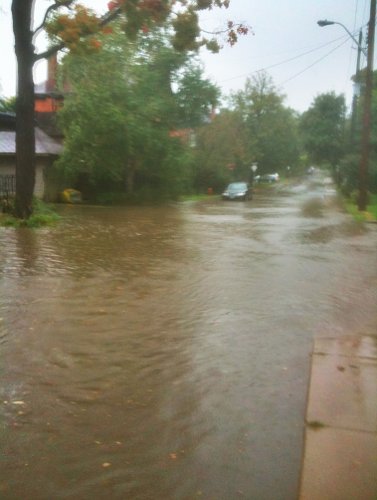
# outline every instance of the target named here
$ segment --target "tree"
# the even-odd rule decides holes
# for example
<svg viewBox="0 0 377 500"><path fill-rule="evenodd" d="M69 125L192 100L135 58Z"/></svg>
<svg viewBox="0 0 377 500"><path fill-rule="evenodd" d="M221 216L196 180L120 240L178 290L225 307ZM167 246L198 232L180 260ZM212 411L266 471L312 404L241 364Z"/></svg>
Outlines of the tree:
<svg viewBox="0 0 377 500"><path fill-rule="evenodd" d="M208 124L199 129L197 135L197 148L195 180L195 186L197 190L201 191L211 187L216 191L223 189L224 185L232 180L234 176L238 176L247 180L250 173L247 161L247 142L245 136L245 128L237 112L224 109Z"/></svg>
<svg viewBox="0 0 377 500"><path fill-rule="evenodd" d="M247 181L252 178L251 166L254 162L258 162L258 172L275 172L296 164L299 156L299 144L297 130L297 117L293 111L283 105L284 97L279 94L267 74L263 73L252 79L248 79L244 89L230 96L230 107L221 111L210 124L202 128L198 135L196 184L198 188L202 189L209 186L217 190L222 188L226 182L233 180L243 180Z"/></svg>
<svg viewBox="0 0 377 500"><path fill-rule="evenodd" d="M183 72L177 80L178 89L176 93L176 97L179 110L179 115L178 119L179 123L182 127L190 127L194 128L199 126L208 121L212 113L219 101L220 91L214 84L207 79L203 79L203 71L200 66L192 62L184 68Z"/></svg>
<svg viewBox="0 0 377 500"><path fill-rule="evenodd" d="M345 119L346 109L344 95L337 95L333 92L318 95L309 109L301 116L300 128L303 138L304 146L312 162L320 163L329 162L334 169L344 154L345 150Z"/></svg>
<svg viewBox="0 0 377 500"><path fill-rule="evenodd" d="M360 166L362 119L364 104L364 97L362 93L355 112L353 108L353 114L350 125L353 129L353 136L347 148L347 153L340 162L339 176L338 180L341 186L342 191L347 195L358 190L360 183ZM371 107L371 121L370 154L370 159L368 167L368 192L377 193L377 126L375 118L377 115L377 73L375 70L373 78L373 89ZM364 85L366 76L365 71L361 71L358 75L358 84Z"/></svg>
<svg viewBox="0 0 377 500"><path fill-rule="evenodd" d="M231 101L234 109L238 114L245 130L245 147L246 151L245 160L249 165L253 162L258 162L258 172L264 172L280 170L297 162L298 154L298 140L296 130L296 116L292 110L283 106L284 97L278 93L270 77L265 73L260 73L255 77L246 81L245 88L232 96Z"/></svg>
<svg viewBox="0 0 377 500"><path fill-rule="evenodd" d="M191 62L192 57L178 52L171 47L164 30L154 30L132 42L127 42L121 34L114 32L112 36L102 37L102 52L93 56L71 54L65 58L64 71L72 86L72 92L66 99L64 107L59 115L65 137L65 150L57 166L71 177L71 182L76 182L79 176L86 178L87 195L106 189L115 190L121 186L131 195L136 187L153 187L154 195L176 193L183 179L188 180L182 155L187 158L187 147L171 133L182 127L188 127L207 118L212 105L216 104L217 88L202 78L201 69ZM195 100L191 101L188 97L195 92ZM191 92L188 82L192 85Z"/></svg>
<svg viewBox="0 0 377 500"><path fill-rule="evenodd" d="M17 116L16 135L16 202L15 215L21 218L28 218L32 212L32 199L35 177L34 93L33 67L36 62L66 47L78 50L90 39L93 48L98 48L93 35L123 13L124 17L124 30L131 37L141 29L147 29L151 25L166 21L175 9L175 15L171 17L171 24L174 31L174 45L181 50L194 50L204 44L210 48L217 49L212 40L200 39L197 11L205 9L209 9L215 6L227 7L230 0L178 0L174 2L167 0L117 0L109 3L111 9L102 19L98 19L94 14L83 8L77 7L73 14L59 15L62 9L69 9L71 13L76 0L53 0L46 10L43 23L35 29L32 22L34 0L12 0L12 8L13 28L15 40L15 48L18 70L18 93L16 111ZM33 44L34 36L45 28L53 13L55 15L50 33L56 37L56 43L43 53L37 53ZM247 34L247 28L241 25L228 25L228 40L232 44L239 34Z"/></svg>

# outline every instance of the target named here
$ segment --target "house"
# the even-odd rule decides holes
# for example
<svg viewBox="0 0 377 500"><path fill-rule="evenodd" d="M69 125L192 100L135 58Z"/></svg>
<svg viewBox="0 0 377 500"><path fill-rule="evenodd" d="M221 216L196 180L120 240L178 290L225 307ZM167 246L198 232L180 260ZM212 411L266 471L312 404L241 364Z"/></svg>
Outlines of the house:
<svg viewBox="0 0 377 500"><path fill-rule="evenodd" d="M0 192L0 196L7 194L11 194L15 187L15 166L16 162L15 131L16 119L14 114L8 113L0 113ZM36 175L34 191L34 195L39 198L44 198L46 193L46 178L47 170L62 152L62 146L61 141L49 136L40 128L36 125L35 129L36 147Z"/></svg>
<svg viewBox="0 0 377 500"><path fill-rule="evenodd" d="M62 152L63 137L57 125L56 117L58 109L63 105L64 97L63 93L57 90L57 72L58 64L56 54L48 60L47 73L47 80L35 86L35 101L34 105L36 124L35 130L36 150L36 173L34 195L39 198L52 199L56 197L57 184L48 175L49 168ZM15 188L15 167L16 159L15 136L16 116L11 113L0 113L0 197L14 194ZM68 84L63 87L68 91Z"/></svg>

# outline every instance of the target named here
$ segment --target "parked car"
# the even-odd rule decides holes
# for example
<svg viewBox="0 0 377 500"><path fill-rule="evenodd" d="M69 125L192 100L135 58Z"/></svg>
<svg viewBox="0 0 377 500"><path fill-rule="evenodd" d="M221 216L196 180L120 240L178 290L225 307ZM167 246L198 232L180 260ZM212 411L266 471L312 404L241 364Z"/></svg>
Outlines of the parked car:
<svg viewBox="0 0 377 500"><path fill-rule="evenodd" d="M277 173L272 173L274 174L270 174L258 175L254 177L255 182L259 183L263 182L267 183L271 183L276 182L280 180L279 174Z"/></svg>
<svg viewBox="0 0 377 500"><path fill-rule="evenodd" d="M74 204L83 202L82 201L82 196L80 191L74 189L68 188L61 193L61 201L65 203L69 203Z"/></svg>
<svg viewBox="0 0 377 500"><path fill-rule="evenodd" d="M252 198L251 190L249 186L246 182L235 182L229 184L222 194L222 198L225 200L242 200L246 201Z"/></svg>

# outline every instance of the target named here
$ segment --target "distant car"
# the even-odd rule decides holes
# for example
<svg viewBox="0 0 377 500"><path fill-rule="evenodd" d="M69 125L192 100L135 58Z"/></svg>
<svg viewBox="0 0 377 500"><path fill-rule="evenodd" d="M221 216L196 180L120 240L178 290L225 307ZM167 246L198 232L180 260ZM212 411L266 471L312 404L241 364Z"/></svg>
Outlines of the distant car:
<svg viewBox="0 0 377 500"><path fill-rule="evenodd" d="M280 178L278 173L274 173L272 174L267 174L255 176L254 180L258 183L264 182L267 183L279 182Z"/></svg>
<svg viewBox="0 0 377 500"><path fill-rule="evenodd" d="M252 199L252 194L249 185L245 182L235 182L229 184L222 194L222 200L242 200L244 201Z"/></svg>
<svg viewBox="0 0 377 500"><path fill-rule="evenodd" d="M73 189L70 188L66 189L62 192L60 197L62 202L74 204L83 202L82 201L82 195L80 191Z"/></svg>

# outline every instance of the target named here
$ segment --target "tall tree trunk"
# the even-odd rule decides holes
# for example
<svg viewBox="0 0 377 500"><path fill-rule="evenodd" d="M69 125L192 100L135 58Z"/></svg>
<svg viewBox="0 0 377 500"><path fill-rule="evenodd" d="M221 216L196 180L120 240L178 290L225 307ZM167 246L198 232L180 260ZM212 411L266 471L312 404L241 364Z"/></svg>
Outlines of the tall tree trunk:
<svg viewBox="0 0 377 500"><path fill-rule="evenodd" d="M12 0L13 29L15 38L15 50L18 66L18 82L16 111L16 198L15 215L20 218L28 219L32 212L32 202L35 179L35 155L34 90L33 72L34 58L34 50L32 38L31 24L34 0Z"/></svg>

